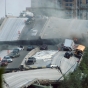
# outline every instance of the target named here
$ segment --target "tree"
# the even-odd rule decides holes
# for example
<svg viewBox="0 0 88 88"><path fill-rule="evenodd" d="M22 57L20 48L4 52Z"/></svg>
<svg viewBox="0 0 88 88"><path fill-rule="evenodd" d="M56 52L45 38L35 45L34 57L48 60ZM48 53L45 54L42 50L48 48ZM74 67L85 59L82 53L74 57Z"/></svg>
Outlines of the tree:
<svg viewBox="0 0 88 88"><path fill-rule="evenodd" d="M0 88L4 88L2 86L2 75L4 71L4 69L2 68L0 68Z"/></svg>
<svg viewBox="0 0 88 88"><path fill-rule="evenodd" d="M64 80L62 81L59 87L60 88L88 88L88 47L87 47L84 52L83 60L82 61L79 67L77 67L77 68L74 72L69 74L70 75L65 76Z"/></svg>

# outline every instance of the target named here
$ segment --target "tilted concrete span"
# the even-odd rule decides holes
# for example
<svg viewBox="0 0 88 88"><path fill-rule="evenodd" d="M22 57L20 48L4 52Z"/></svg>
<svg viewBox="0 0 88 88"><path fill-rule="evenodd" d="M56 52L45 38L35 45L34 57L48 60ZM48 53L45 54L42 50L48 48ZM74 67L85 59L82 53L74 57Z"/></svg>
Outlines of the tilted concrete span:
<svg viewBox="0 0 88 88"><path fill-rule="evenodd" d="M20 88L25 85L25 86L29 84L30 86L34 81L38 81L33 79L43 80L42 81L44 80L53 81L57 82L55 81L63 80L63 79L62 75L58 69L54 69L46 68L44 69L30 70L26 71L22 71L9 73L3 74L3 77L5 81L4 85L5 87L5 82L9 87L10 88Z"/></svg>
<svg viewBox="0 0 88 88"><path fill-rule="evenodd" d="M0 30L1 30L0 33L0 41L11 41L18 40L20 34L25 25L25 22L24 21L28 18L8 18L6 19L5 20L5 21L3 25Z"/></svg>

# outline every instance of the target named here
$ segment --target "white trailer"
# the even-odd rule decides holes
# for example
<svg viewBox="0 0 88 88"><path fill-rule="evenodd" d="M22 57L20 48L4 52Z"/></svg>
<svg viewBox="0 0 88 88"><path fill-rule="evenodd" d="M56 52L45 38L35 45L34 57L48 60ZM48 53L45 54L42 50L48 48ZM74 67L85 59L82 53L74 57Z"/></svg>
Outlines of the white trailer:
<svg viewBox="0 0 88 88"><path fill-rule="evenodd" d="M75 50L74 49L75 44L73 40L69 39L65 39L64 45L63 46L63 50L67 51L71 50Z"/></svg>

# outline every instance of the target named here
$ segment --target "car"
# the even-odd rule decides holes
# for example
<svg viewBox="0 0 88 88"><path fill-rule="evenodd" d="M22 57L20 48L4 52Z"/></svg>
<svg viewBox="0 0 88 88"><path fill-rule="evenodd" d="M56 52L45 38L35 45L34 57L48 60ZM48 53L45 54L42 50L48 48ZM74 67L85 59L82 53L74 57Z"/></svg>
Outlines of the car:
<svg viewBox="0 0 88 88"><path fill-rule="evenodd" d="M8 63L13 61L13 59L9 56L4 56L3 60L4 59L6 59Z"/></svg>
<svg viewBox="0 0 88 88"><path fill-rule="evenodd" d="M16 49L13 49L12 53L19 53L20 50L18 48L14 48Z"/></svg>
<svg viewBox="0 0 88 88"><path fill-rule="evenodd" d="M21 45L15 49L19 49L19 51L22 50L24 50L24 46Z"/></svg>
<svg viewBox="0 0 88 88"><path fill-rule="evenodd" d="M40 50L47 50L48 48L49 47L45 44L44 44L40 46Z"/></svg>
<svg viewBox="0 0 88 88"><path fill-rule="evenodd" d="M69 59L69 58L73 56L73 53L71 51L67 51L64 56L64 57Z"/></svg>
<svg viewBox="0 0 88 88"><path fill-rule="evenodd" d="M20 53L14 53L12 52L8 55L12 58L19 57L20 55Z"/></svg>
<svg viewBox="0 0 88 88"><path fill-rule="evenodd" d="M28 46L27 49L27 51L30 51L35 48L32 46Z"/></svg>
<svg viewBox="0 0 88 88"><path fill-rule="evenodd" d="M22 50L24 50L24 46L20 45L19 48Z"/></svg>
<svg viewBox="0 0 88 88"><path fill-rule="evenodd" d="M32 31L31 35L33 36L37 36L36 35L38 32L38 30L31 29Z"/></svg>
<svg viewBox="0 0 88 88"><path fill-rule="evenodd" d="M1 66L7 66L8 64L8 63L7 59L2 59L1 64Z"/></svg>
<svg viewBox="0 0 88 88"><path fill-rule="evenodd" d="M50 65L51 68L55 68L59 67L55 64L56 65Z"/></svg>
<svg viewBox="0 0 88 88"><path fill-rule="evenodd" d="M71 51L73 50L69 47L65 47L64 45L63 50L66 51Z"/></svg>
<svg viewBox="0 0 88 88"><path fill-rule="evenodd" d="M83 55L85 48L85 46L83 45L78 45L74 53L74 56L78 58L79 58L79 61Z"/></svg>
<svg viewBox="0 0 88 88"><path fill-rule="evenodd" d="M27 61L26 60L26 65L30 65L35 63L36 62L36 58L34 57L29 57Z"/></svg>
<svg viewBox="0 0 88 88"><path fill-rule="evenodd" d="M28 17L28 18L25 22L25 24L29 24L34 21L34 17Z"/></svg>

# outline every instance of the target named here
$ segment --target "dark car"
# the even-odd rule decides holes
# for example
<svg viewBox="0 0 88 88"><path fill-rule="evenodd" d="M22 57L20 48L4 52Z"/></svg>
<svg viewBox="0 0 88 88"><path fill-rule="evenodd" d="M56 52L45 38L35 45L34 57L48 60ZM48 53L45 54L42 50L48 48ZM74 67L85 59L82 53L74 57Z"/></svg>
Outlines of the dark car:
<svg viewBox="0 0 88 88"><path fill-rule="evenodd" d="M47 50L48 48L49 47L45 44L44 44L40 46L40 50Z"/></svg>
<svg viewBox="0 0 88 88"><path fill-rule="evenodd" d="M67 51L64 56L64 57L69 59L72 55L73 56L72 52L68 51Z"/></svg>
<svg viewBox="0 0 88 88"><path fill-rule="evenodd" d="M8 55L12 58L19 57L20 55L20 53L13 53L13 52Z"/></svg>
<svg viewBox="0 0 88 88"><path fill-rule="evenodd" d="M28 46L27 49L27 51L30 51L35 48L32 46Z"/></svg>
<svg viewBox="0 0 88 88"><path fill-rule="evenodd" d="M63 50L66 51L71 51L73 50L69 47L65 47L64 45Z"/></svg>
<svg viewBox="0 0 88 88"><path fill-rule="evenodd" d="M5 59L4 58L1 62L1 66L7 66L8 65L8 61Z"/></svg>
<svg viewBox="0 0 88 88"><path fill-rule="evenodd" d="M21 45L19 46L20 50L24 50L24 46Z"/></svg>
<svg viewBox="0 0 88 88"><path fill-rule="evenodd" d="M30 65L35 63L36 62L36 58L32 57L28 58L28 60L26 61L26 65Z"/></svg>
<svg viewBox="0 0 88 88"><path fill-rule="evenodd" d="M34 18L32 17L28 17L28 19L24 22L27 24L28 24L34 21Z"/></svg>
<svg viewBox="0 0 88 88"><path fill-rule="evenodd" d="M12 53L19 53L20 50L17 48L15 49L13 49Z"/></svg>
<svg viewBox="0 0 88 88"><path fill-rule="evenodd" d="M79 50L77 50L74 52L74 56L80 59L81 59L82 55L83 57L83 52Z"/></svg>

